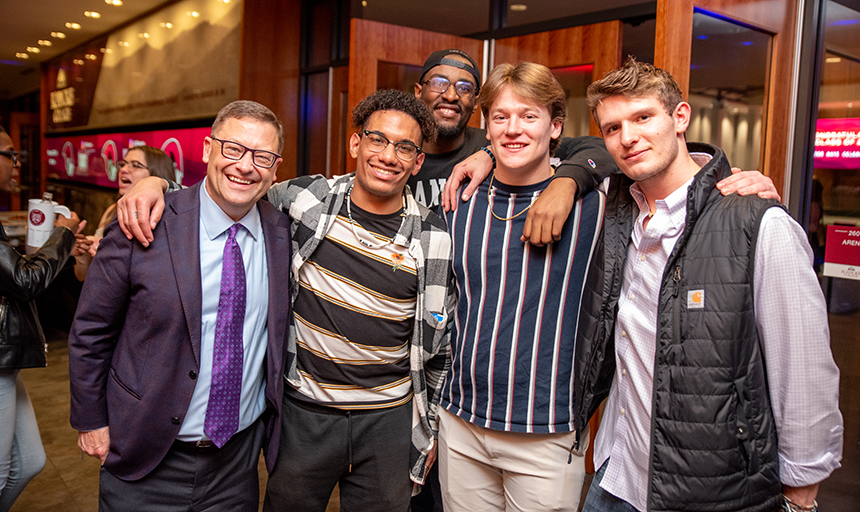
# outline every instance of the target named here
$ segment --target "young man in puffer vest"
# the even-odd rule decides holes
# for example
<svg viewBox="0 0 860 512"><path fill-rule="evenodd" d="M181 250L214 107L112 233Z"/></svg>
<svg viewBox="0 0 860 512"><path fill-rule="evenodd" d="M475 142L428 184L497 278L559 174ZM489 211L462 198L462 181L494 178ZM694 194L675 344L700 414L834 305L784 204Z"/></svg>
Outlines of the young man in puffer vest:
<svg viewBox="0 0 860 512"><path fill-rule="evenodd" d="M624 174L610 177L604 226L604 253L589 270L578 329L576 355L577 423L585 423L606 395L609 399L593 451L596 473L584 506L584 511L729 511L814 510L819 483L841 464L843 428L838 405L839 372L831 355L825 302L812 267L812 255L803 230L778 203L753 196L722 196L714 184L732 172L724 152L715 146L685 142L685 133L691 118L691 106L682 100L680 88L667 72L632 59L589 87L588 102L609 151Z"/></svg>

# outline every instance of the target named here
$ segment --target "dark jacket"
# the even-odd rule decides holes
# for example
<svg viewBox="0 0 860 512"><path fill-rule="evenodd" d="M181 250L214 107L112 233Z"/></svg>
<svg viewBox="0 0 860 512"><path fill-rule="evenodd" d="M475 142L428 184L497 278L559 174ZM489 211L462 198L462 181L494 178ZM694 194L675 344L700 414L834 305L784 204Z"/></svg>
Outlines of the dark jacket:
<svg viewBox="0 0 860 512"><path fill-rule="evenodd" d="M110 450L103 467L122 480L137 480L148 474L164 457L177 437L191 400L200 366L202 298L199 236L200 212L199 191L202 183L166 196L164 215L153 234L154 240L147 249L125 237L116 224L111 224L100 244L98 254L89 269L69 341L71 408L71 426L81 432L110 426ZM287 328L291 316L289 286L290 236L288 218L264 200L258 203L265 246L269 283L265 373L267 410L263 414L266 430L266 459L268 470L272 470L278 450ZM253 283L249 283L249 293L254 292Z"/></svg>
<svg viewBox="0 0 860 512"><path fill-rule="evenodd" d="M34 299L47 289L54 278L63 267L75 243L75 237L71 230L63 227L55 228L46 243L35 254L23 256L9 244L4 230L0 224L0 314L0 369L40 367L46 366L46 348L45 339L39 320Z"/></svg>
<svg viewBox="0 0 860 512"><path fill-rule="evenodd" d="M752 196L722 196L714 184L732 173L721 149L701 144L688 144L689 152L705 152L714 156L695 177L687 196L686 226L669 258L663 274L657 317L657 342L652 401L651 448L649 460L648 510L773 511L780 499L776 429L769 398L766 374L756 327L753 294L755 244L762 214L779 203ZM623 176L612 176L604 225L604 255L589 273L577 337L576 388L581 394L576 416L578 433L608 393L614 372L614 328L627 250L638 207L628 190L633 181ZM688 295L704 289L704 308L688 308Z"/></svg>

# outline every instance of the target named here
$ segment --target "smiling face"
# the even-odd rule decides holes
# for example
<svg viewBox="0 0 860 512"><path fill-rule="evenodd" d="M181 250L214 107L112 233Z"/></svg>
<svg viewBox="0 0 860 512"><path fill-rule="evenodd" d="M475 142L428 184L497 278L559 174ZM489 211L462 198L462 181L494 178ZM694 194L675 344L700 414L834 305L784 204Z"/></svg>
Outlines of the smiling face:
<svg viewBox="0 0 860 512"><path fill-rule="evenodd" d="M0 155L0 190L11 192L15 190L15 178L18 176L20 167L20 159L16 165L10 157ZM3 132L0 135L0 151L14 151L13 143L10 137L7 133Z"/></svg>
<svg viewBox="0 0 860 512"><path fill-rule="evenodd" d="M623 172L644 187L674 190L689 179L683 165L682 149L686 152L683 134L690 120L690 105L684 102L679 103L671 115L667 113L663 103L654 95L635 97L616 95L602 99L595 110L607 149Z"/></svg>
<svg viewBox="0 0 860 512"><path fill-rule="evenodd" d="M350 155L357 159L355 180L351 196L354 203L361 208L375 214L387 214L397 212L401 206L401 197L408 177L419 171L424 159L424 154L420 153L411 161L403 161L396 155L394 144L389 144L379 153L372 152L365 137L361 137L358 133L354 133L349 140ZM422 142L420 126L416 120L404 112L393 110L383 110L372 113L361 129L378 132L392 142L410 142L420 147Z"/></svg>
<svg viewBox="0 0 860 512"><path fill-rule="evenodd" d="M272 185L276 171L282 160L279 157L271 168L261 168L253 164L251 151L246 152L240 160L231 160L224 157L221 152L221 143L207 136L204 140L204 151L203 160L207 165L206 190L218 206L234 221L240 220L267 191ZM215 136L219 139L236 142L250 148L278 153L278 142L277 131L273 125L250 118L229 118L219 127Z"/></svg>
<svg viewBox="0 0 860 512"><path fill-rule="evenodd" d="M524 185L537 183L551 176L550 157L550 140L559 137L562 130L562 122L552 120L548 108L526 100L518 95L506 84L488 107L487 135L497 162L497 175L500 180L509 185Z"/></svg>
<svg viewBox="0 0 860 512"><path fill-rule="evenodd" d="M476 105L476 93L461 98L455 90L454 84L459 81L468 82L477 87L474 77L465 70L447 65L439 65L429 70L422 80L426 83L415 85L415 96L423 102L433 114L437 122L437 138L443 141L453 139L463 134ZM447 79L452 85L443 93L434 92L426 82L435 77ZM468 65L468 60L456 55L451 55L445 58L461 61Z"/></svg>
<svg viewBox="0 0 860 512"><path fill-rule="evenodd" d="M130 149L127 153L124 159L126 163L119 170L117 179L120 197L130 190L139 180L150 176L147 160L143 151L138 149Z"/></svg>

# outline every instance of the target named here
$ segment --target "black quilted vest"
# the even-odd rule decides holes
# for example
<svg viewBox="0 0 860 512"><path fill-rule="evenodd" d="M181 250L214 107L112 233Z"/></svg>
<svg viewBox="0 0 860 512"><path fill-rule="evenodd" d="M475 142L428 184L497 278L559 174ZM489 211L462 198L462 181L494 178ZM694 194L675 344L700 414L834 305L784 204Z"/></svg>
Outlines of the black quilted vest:
<svg viewBox="0 0 860 512"><path fill-rule="evenodd" d="M770 404L767 380L755 322L753 298L755 243L762 214L779 203L752 196L722 196L714 184L732 172L723 152L714 146L690 143L688 150L714 155L696 176L688 192L686 226L669 259L662 278L657 321L657 346L654 376L648 500L648 511L774 511L781 501L776 429ZM594 411L608 393L614 371L614 324L627 249L638 207L628 191L632 181L622 175L613 175L606 206L604 259L595 258L586 281L576 346L577 432L581 432ZM694 294L704 292L703 308L690 307Z"/></svg>

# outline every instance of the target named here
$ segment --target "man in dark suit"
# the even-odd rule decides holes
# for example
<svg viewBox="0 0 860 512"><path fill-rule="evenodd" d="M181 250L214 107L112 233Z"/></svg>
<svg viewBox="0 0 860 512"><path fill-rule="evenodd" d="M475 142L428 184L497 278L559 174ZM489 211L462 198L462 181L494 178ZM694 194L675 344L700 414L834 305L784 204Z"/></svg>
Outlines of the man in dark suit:
<svg viewBox="0 0 860 512"><path fill-rule="evenodd" d="M235 101L221 110L203 147L208 176L202 183L168 196L163 222L158 225L155 239L147 248L127 239L115 224L110 226L89 271L70 338L71 425L79 431L79 447L104 462L100 477L100 510L257 510L259 504L257 466L260 449L264 447L270 471L277 453L283 388L284 346L290 314L289 267L275 264L290 253L289 219L261 198L273 183L283 147L282 125L268 108L250 101Z"/></svg>

